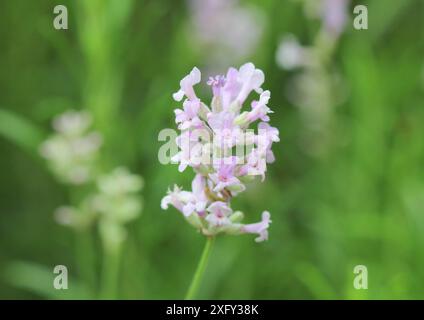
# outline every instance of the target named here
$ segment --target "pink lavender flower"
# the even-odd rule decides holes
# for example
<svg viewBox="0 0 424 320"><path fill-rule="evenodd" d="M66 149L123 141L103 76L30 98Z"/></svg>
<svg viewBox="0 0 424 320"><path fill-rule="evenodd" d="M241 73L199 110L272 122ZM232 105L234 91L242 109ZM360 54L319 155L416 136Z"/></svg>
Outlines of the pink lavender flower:
<svg viewBox="0 0 424 320"><path fill-rule="evenodd" d="M183 110L179 109L174 110L174 112L176 116L176 121L179 125L179 129L183 130L192 127L201 127L201 122L197 115L200 107L200 102L199 100L189 101L191 100L186 100L183 104Z"/></svg>
<svg viewBox="0 0 424 320"><path fill-rule="evenodd" d="M268 229L269 225L271 222L270 218L270 214L268 211L264 211L262 215L262 221L257 223L245 225L241 227L241 231L247 233L251 233L255 234L255 233L259 235L259 237L255 239L255 241L260 242L268 239Z"/></svg>
<svg viewBox="0 0 424 320"><path fill-rule="evenodd" d="M252 152L248 155L246 164L240 168L239 173L242 176L248 175L253 176L262 176L261 180L264 181L265 177L267 159L267 155L262 153L262 154L257 150L252 150Z"/></svg>
<svg viewBox="0 0 424 320"><path fill-rule="evenodd" d="M217 172L215 173L209 174L209 178L214 184L213 192L220 192L226 189L230 191L235 195L237 193L245 190L245 187L237 177L235 176L236 164L221 164L217 166Z"/></svg>
<svg viewBox="0 0 424 320"><path fill-rule="evenodd" d="M216 201L211 204L207 209L210 214L206 217L206 221L208 221L211 227L214 228L219 227L226 226L231 224L231 219L230 221L229 217L232 213L231 209L226 202L218 201Z"/></svg>
<svg viewBox="0 0 424 320"><path fill-rule="evenodd" d="M239 211L233 211L230 203L232 198L245 190L247 178L258 176L265 180L267 164L276 160L272 151L272 144L279 141L279 130L268 124L272 111L268 106L271 93L262 89L265 78L263 72L250 63L246 63L238 69L230 68L225 76L221 75L211 77L207 83L211 87L213 96L210 106L202 102L196 94L193 87L201 81L200 71L195 67L180 83L180 89L173 96L176 101L183 101L183 109L175 109L176 121L181 132L176 141L180 150L172 159L179 163L179 170L183 171L190 166L196 174L190 191L185 191L175 185L161 201L161 209L167 209L171 205L181 212L186 220L205 235L212 236L220 233L235 234L253 233L258 235L256 242L268 239L268 227L271 222L269 213L265 211L262 216L262 221L254 224L240 224L243 214ZM259 99L252 102L250 111L242 111L244 103L252 92L259 94ZM243 153L232 154L237 147L242 147ZM248 130L257 124L258 134Z"/></svg>

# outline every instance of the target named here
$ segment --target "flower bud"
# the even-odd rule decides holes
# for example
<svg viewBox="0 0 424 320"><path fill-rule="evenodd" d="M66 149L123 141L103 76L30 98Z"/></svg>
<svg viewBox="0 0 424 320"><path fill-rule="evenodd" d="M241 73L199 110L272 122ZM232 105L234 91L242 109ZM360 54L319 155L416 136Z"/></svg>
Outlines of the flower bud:
<svg viewBox="0 0 424 320"><path fill-rule="evenodd" d="M236 223L240 222L244 219L244 215L243 212L239 211L234 212L229 218L232 221L230 222Z"/></svg>
<svg viewBox="0 0 424 320"><path fill-rule="evenodd" d="M234 124L242 127L248 125L249 123L248 114L250 114L246 111L245 111L240 114L240 115L235 118L234 123Z"/></svg>

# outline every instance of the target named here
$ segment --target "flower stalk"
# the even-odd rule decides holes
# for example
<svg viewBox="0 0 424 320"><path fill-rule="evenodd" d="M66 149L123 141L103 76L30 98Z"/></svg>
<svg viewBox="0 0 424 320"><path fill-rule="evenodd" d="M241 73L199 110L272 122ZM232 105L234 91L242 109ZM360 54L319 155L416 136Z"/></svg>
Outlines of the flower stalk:
<svg viewBox="0 0 424 320"><path fill-rule="evenodd" d="M208 262L211 252L215 239L215 237L207 237L207 240L200 259L196 270L193 277L189 288L185 297L185 300L191 300L195 298L201 283L202 278L207 266Z"/></svg>
<svg viewBox="0 0 424 320"><path fill-rule="evenodd" d="M113 249L104 247L103 262L103 266L101 280L101 285L99 298L109 300L118 299L118 285L120 264L120 260L121 246L115 246Z"/></svg>

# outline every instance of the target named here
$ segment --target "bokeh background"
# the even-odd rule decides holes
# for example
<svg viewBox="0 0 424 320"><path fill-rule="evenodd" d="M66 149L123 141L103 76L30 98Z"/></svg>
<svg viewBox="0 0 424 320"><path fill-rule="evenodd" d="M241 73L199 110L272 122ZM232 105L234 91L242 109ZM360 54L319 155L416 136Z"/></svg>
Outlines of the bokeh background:
<svg viewBox="0 0 424 320"><path fill-rule="evenodd" d="M235 2L219 12L206 1L122 0L27 1L17 0L0 2L0 298L45 299L95 298L101 276L102 258L96 227L84 235L56 223L52 214L57 207L69 203L78 191L56 180L37 150L51 132L52 117L70 109L87 110L94 116L96 129L103 134L102 163L107 167L126 166L144 178L145 185L140 195L144 203L142 214L127 226L128 235L121 257L116 297L123 299L183 299L204 244L205 239L186 223L176 210L161 211L160 202L168 187L175 183L188 187L193 176L189 170L180 175L175 165L163 166L158 161L158 132L164 128L175 128L173 109L178 106L172 99L181 79L195 65L206 75L251 61L267 75L264 87L271 91L272 125L280 129L281 142L273 147L277 161L270 166L265 183L254 183L232 204L246 213L248 222L257 220L264 209L273 214L269 241L257 245L251 236L222 236L217 239L199 294L200 299L423 299L424 273L424 141L424 2L420 0L393 0L353 1L348 5L349 20L314 67L283 68L276 52L286 34L293 34L303 46L320 47L323 20L312 14L303 1L269 0ZM353 6L366 3L369 11L369 29L359 31L352 28ZM59 264L67 266L69 271L69 290L53 290L53 267ZM59 3L68 7L69 30L53 29L53 9ZM357 264L368 267L368 290L355 290L353 269ZM208 98L209 94L204 85L201 97Z"/></svg>

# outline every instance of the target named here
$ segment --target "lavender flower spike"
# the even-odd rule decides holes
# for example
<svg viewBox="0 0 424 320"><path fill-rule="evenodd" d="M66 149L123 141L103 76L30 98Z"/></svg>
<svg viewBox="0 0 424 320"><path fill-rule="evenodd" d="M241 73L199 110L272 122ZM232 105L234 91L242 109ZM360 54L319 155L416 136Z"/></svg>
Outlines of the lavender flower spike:
<svg viewBox="0 0 424 320"><path fill-rule="evenodd" d="M181 133L176 142L180 150L172 159L179 162L179 170L182 171L191 166L195 173L191 191L185 191L176 186L162 199L161 208L166 209L171 205L181 212L184 218L204 235L213 236L222 233L235 235L244 234L257 234L256 242L268 240L268 229L271 222L269 211L264 211L260 222L242 225L243 213L231 209L231 199L246 189L246 183L258 177L263 181L266 175L267 165L275 160L271 145L279 141L279 130L269 125L271 110L268 105L271 95L270 91L261 89L265 80L264 73L255 67L253 63L247 63L238 69L230 68L226 74L209 78L207 83L212 89L212 100L210 106L202 102L195 93L193 86L199 83L201 79L200 71L195 67L180 83L180 89L173 96L176 101L183 101L183 108L175 110L176 122ZM260 95L247 110L243 110L243 105L253 91ZM243 150L241 154L237 151L233 155L234 149Z"/></svg>

